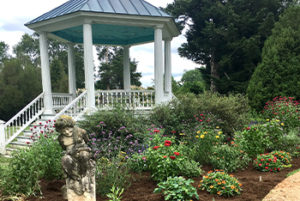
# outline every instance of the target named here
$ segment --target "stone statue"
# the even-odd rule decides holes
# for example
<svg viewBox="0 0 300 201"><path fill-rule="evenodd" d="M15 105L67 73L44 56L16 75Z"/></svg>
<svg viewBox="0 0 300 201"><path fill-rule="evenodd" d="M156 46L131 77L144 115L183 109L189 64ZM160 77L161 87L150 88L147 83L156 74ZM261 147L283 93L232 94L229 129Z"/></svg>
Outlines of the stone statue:
<svg viewBox="0 0 300 201"><path fill-rule="evenodd" d="M63 115L56 121L55 125L56 131L60 133L58 139L60 144L65 151L65 153L62 159L62 166L64 170L66 177L66 196L69 201L96 201L95 190L95 162L92 158L91 149L87 145L88 140L88 136L85 130L75 126L75 123L71 117Z"/></svg>

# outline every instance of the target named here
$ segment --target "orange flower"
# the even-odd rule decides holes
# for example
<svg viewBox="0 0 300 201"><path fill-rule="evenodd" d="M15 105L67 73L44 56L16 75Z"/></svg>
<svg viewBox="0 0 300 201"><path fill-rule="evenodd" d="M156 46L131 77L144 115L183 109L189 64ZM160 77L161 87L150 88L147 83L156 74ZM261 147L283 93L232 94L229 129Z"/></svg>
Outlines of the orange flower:
<svg viewBox="0 0 300 201"><path fill-rule="evenodd" d="M217 194L220 195L221 195L221 191L218 191Z"/></svg>
<svg viewBox="0 0 300 201"><path fill-rule="evenodd" d="M213 172L212 170L211 170L206 173L209 174Z"/></svg>
<svg viewBox="0 0 300 201"><path fill-rule="evenodd" d="M231 189L235 189L235 186L233 185L231 185Z"/></svg>
<svg viewBox="0 0 300 201"><path fill-rule="evenodd" d="M224 184L226 184L226 181L224 180L221 182Z"/></svg>
<svg viewBox="0 0 300 201"><path fill-rule="evenodd" d="M204 176L204 178L208 178L208 176Z"/></svg>
<svg viewBox="0 0 300 201"><path fill-rule="evenodd" d="M222 187L222 189L225 189L225 187Z"/></svg>
<svg viewBox="0 0 300 201"><path fill-rule="evenodd" d="M221 185L221 182L218 182L218 185Z"/></svg>
<svg viewBox="0 0 300 201"><path fill-rule="evenodd" d="M218 180L220 179L215 179L216 182L220 181Z"/></svg>
<svg viewBox="0 0 300 201"><path fill-rule="evenodd" d="M210 187L211 189L215 187L213 186L212 184Z"/></svg>
<svg viewBox="0 0 300 201"><path fill-rule="evenodd" d="M242 185L240 182L239 186L241 187Z"/></svg>

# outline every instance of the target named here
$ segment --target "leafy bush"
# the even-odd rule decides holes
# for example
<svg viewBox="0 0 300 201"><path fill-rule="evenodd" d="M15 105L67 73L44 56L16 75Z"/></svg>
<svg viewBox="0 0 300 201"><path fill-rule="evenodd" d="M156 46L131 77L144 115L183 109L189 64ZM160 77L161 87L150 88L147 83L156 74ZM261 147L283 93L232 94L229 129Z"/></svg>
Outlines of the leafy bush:
<svg viewBox="0 0 300 201"><path fill-rule="evenodd" d="M106 194L110 193L111 190L113 186L120 189L128 187L130 184L130 180L129 182L130 177L129 170L126 163L123 162L121 158L117 157L109 159L105 158L101 158L97 160L96 173L96 192L102 195L106 195Z"/></svg>
<svg viewBox="0 0 300 201"><path fill-rule="evenodd" d="M166 181L158 183L158 188L154 189L154 193L159 193L163 192L165 201L166 200L177 201L186 200L190 200L194 197L199 200L199 196L198 196L196 188L191 185L194 181L191 179L186 180L182 177L168 177Z"/></svg>
<svg viewBox="0 0 300 201"><path fill-rule="evenodd" d="M215 145L223 143L224 135L218 126L217 128L213 129L197 130L199 131L195 132L192 140L190 140L190 145L192 148L192 152L191 154L193 159L202 164L209 164L210 162L210 156L212 153L212 149Z"/></svg>
<svg viewBox="0 0 300 201"><path fill-rule="evenodd" d="M109 201L121 201L122 195L124 191L123 187L122 189L118 188L114 188L116 187L114 185L111 189L111 192L106 195L109 199Z"/></svg>
<svg viewBox="0 0 300 201"><path fill-rule="evenodd" d="M288 152L292 154L292 156L298 156L299 154L300 137L299 136L299 130L298 128L296 129L290 130L287 134L283 136L282 141L282 145L281 150L287 151Z"/></svg>
<svg viewBox="0 0 300 201"><path fill-rule="evenodd" d="M267 153L268 154L262 154L258 155L256 159L254 161L254 166L257 170L265 172L276 172L281 170L279 169L283 166L282 165L281 161L277 159L277 157L271 154Z"/></svg>
<svg viewBox="0 0 300 201"><path fill-rule="evenodd" d="M167 179L170 175L172 177L181 175L191 177L200 175L202 171L199 164L192 160L187 156L187 153L183 152L184 149L180 146L174 144L174 139L165 137L162 137L158 134L153 137L156 138L161 139L160 143L148 148L145 152L142 160L146 160L146 169L150 171L154 180L159 181L163 181ZM156 141L156 139L153 140Z"/></svg>
<svg viewBox="0 0 300 201"><path fill-rule="evenodd" d="M269 121L264 124L258 124L246 127L243 131L237 132L236 132L235 136L235 140L236 144L252 158L256 157L256 155L264 153L269 150L274 150L278 149L282 146L284 133L280 121L278 120L272 119L274 120Z"/></svg>
<svg viewBox="0 0 300 201"><path fill-rule="evenodd" d="M299 101L296 101L294 97L283 97L279 96L281 97L275 97L272 101L268 101L264 107L263 113L266 118L274 119L278 119L284 124L284 128L291 129L300 127L300 110Z"/></svg>
<svg viewBox="0 0 300 201"><path fill-rule="evenodd" d="M61 161L62 150L57 140L55 135L53 135L46 137L42 135L38 141L34 143L30 149L24 149L17 151L13 153L12 158L9 162L9 168L5 169L3 173L1 173L0 188L3 194L12 195L19 193L27 195L35 194L40 192L39 180L43 178L46 179L58 179L62 178L63 170L62 172Z"/></svg>
<svg viewBox="0 0 300 201"><path fill-rule="evenodd" d="M214 146L212 150L212 154L213 153L210 157L210 162L214 169L222 169L226 171L227 172L233 172L239 169L242 169L248 166L248 165L251 160L246 153L245 153L237 147L233 146L225 145L223 145L219 146Z"/></svg>
<svg viewBox="0 0 300 201"><path fill-rule="evenodd" d="M227 197L236 195L240 194L242 189L241 188L242 184L235 178L234 179L233 175L229 175L223 171L219 171L217 170L214 172L210 171L206 176L203 176L203 179L199 182L202 183L198 186L203 190L205 190L212 194L216 194L220 196L224 196Z"/></svg>

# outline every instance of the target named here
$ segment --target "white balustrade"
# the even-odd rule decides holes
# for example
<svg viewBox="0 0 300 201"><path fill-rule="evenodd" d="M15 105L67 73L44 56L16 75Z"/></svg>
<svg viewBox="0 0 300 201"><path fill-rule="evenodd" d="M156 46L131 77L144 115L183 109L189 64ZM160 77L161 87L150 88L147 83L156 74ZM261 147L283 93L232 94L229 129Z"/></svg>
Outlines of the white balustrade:
<svg viewBox="0 0 300 201"><path fill-rule="evenodd" d="M52 95L53 105L54 109L59 109L63 108L69 104L72 100L73 97L72 94L64 93L53 93Z"/></svg>
<svg viewBox="0 0 300 201"><path fill-rule="evenodd" d="M85 91L77 97L72 101L58 113L55 115L54 119L58 119L61 115L66 115L72 117L75 121L77 120L83 115L87 108L87 91Z"/></svg>
<svg viewBox="0 0 300 201"><path fill-rule="evenodd" d="M95 94L96 100L96 107L100 109L111 109L114 107L119 106L124 107L128 109L142 110L143 109L150 109L154 107L155 103L154 90L132 90L128 91L124 90L97 90Z"/></svg>
<svg viewBox="0 0 300 201"><path fill-rule="evenodd" d="M0 132L1 137L3 140L3 136L4 134L5 142L5 146L8 144L22 132L33 122L41 116L44 110L44 93L42 93L37 97L12 118L9 121L4 124L4 133Z"/></svg>

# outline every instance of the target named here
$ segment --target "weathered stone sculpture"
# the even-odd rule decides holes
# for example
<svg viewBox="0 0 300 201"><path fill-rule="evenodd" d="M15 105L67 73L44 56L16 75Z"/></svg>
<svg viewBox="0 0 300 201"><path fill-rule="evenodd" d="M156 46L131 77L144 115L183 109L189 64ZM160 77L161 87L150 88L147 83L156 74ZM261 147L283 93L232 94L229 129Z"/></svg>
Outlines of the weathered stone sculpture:
<svg viewBox="0 0 300 201"><path fill-rule="evenodd" d="M96 201L95 190L95 162L92 158L91 149L87 146L88 138L85 130L75 126L75 123L71 117L67 116L63 116L55 122L56 131L60 133L58 139L60 144L65 151L65 154L62 158L62 166L64 170L66 177L66 193L68 201Z"/></svg>

